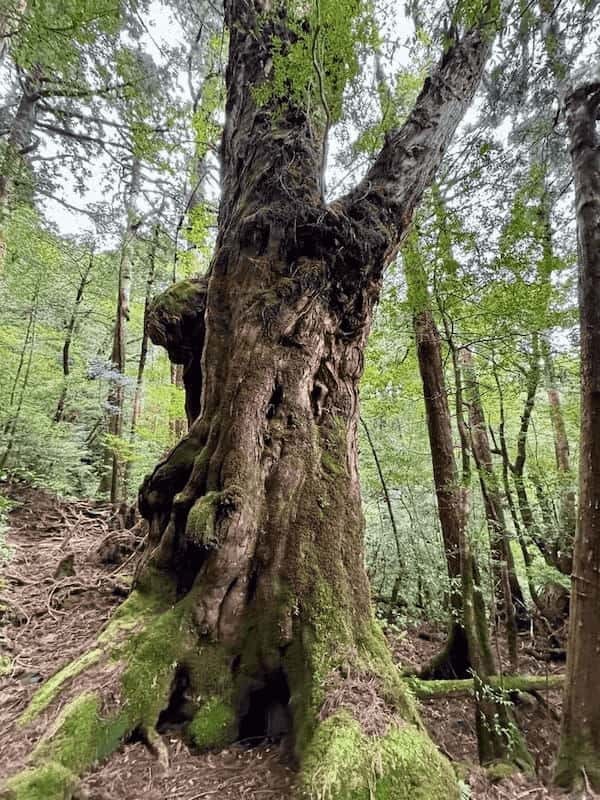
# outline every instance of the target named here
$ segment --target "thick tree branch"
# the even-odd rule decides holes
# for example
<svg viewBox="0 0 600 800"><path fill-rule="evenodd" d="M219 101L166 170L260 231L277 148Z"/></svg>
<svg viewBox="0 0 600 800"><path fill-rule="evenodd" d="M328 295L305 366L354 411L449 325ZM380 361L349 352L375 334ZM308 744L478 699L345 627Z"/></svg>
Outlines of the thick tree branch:
<svg viewBox="0 0 600 800"><path fill-rule="evenodd" d="M370 221L386 264L392 259L410 223L413 212L432 180L454 133L477 89L492 42L490 32L480 27L469 31L444 54L433 72L427 79L411 113L402 128L388 136L387 140L371 168L356 188L337 203L350 218Z"/></svg>

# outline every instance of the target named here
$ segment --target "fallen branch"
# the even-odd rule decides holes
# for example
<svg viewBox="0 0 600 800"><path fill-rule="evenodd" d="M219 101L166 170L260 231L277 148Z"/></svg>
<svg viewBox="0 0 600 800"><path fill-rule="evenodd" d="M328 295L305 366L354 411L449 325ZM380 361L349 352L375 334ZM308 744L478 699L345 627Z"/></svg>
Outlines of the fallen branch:
<svg viewBox="0 0 600 800"><path fill-rule="evenodd" d="M561 688L564 684L564 675L532 676L522 675L524 676L494 676L488 679L487 684L494 689L510 693L515 692L535 692L550 689ZM420 699L427 699L437 696L460 696L465 694L474 693L474 679L438 680L422 680L417 678L409 677L404 679L415 696Z"/></svg>

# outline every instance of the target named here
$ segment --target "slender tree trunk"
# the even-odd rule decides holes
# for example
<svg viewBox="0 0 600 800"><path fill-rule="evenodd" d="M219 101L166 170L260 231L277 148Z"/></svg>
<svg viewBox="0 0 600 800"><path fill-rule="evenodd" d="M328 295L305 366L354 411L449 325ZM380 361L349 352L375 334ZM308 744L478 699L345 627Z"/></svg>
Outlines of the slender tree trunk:
<svg viewBox="0 0 600 800"><path fill-rule="evenodd" d="M29 384L30 375L35 343L35 332L37 320L39 291L39 281L34 291L26 335L17 374L20 375L22 367L25 362L25 353L28 345L29 349L22 382L16 407L5 427L4 432L7 438L6 446L0 461L0 469L4 469L9 461L14 445L16 432L21 416L23 404ZM18 383L16 379L11 396L11 408L14 401Z"/></svg>
<svg viewBox="0 0 600 800"><path fill-rule="evenodd" d="M555 778L559 784L568 787L581 782L584 771L594 790L600 790L600 673L598 669L598 654L600 647L600 260L600 139L597 128L600 111L600 83L578 87L566 97L566 111L574 176L579 255L579 284L581 352L581 398L580 479L578 525L573 560L571 604L562 732Z"/></svg>
<svg viewBox="0 0 600 800"><path fill-rule="evenodd" d="M150 524L149 545L136 577L136 591L99 644L102 654L115 652L132 617L140 623L130 646L121 651L123 702L112 702L109 720L99 717L100 695L87 695L86 742L101 730L103 755L136 727L156 743L156 721L172 696L174 680L196 704L187 731L200 748L270 733L273 716L283 717L300 765L299 786L310 798L366 800L371 794L408 795L414 800L458 800L457 778L419 725L417 714L372 614L369 587L363 563L363 522L357 466L358 387L363 367L365 345L384 270L391 259L477 85L491 42L478 29L467 33L445 53L402 129L390 136L365 177L352 192L326 207L321 197L321 171L326 125L313 75L299 94L272 95L257 105L259 89L276 90L269 77L275 48L292 47L306 28L314 40L313 17L303 27L286 19L287 4L281 4L276 15L253 0L226 0L225 13L230 38L219 233L206 294L205 339L192 344L202 355L201 409L189 432L145 481L140 493L140 509ZM45 742L38 766L18 785L27 787L52 758L77 710L70 706ZM63 757L60 763L68 778L84 766ZM368 682L369 692L355 691Z"/></svg>
<svg viewBox="0 0 600 800"><path fill-rule="evenodd" d="M22 92L16 112L11 124L4 150L4 156L0 165L0 270L3 265L6 252L5 230L8 217L9 205L15 182L22 168L24 156L32 146L33 134L37 109L37 104L41 96L39 90L41 74L40 70L34 67L31 73L22 78Z"/></svg>
<svg viewBox="0 0 600 800"><path fill-rule="evenodd" d="M4 223L6 211L13 186L20 169L22 157L26 154L31 147L37 109L37 104L41 97L40 91L41 71L38 67L34 67L29 74L25 74L22 79L22 91L16 111L7 137L4 155L0 168L0 210L2 214L0 221Z"/></svg>
<svg viewBox="0 0 600 800"><path fill-rule="evenodd" d="M508 706L490 690L490 676L496 674L497 668L491 646L486 610L476 558L472 551L470 538L465 524L461 529L460 548L464 624L467 634L476 690L476 726L480 764L485 764L500 760L519 762L525 767L530 766L531 760ZM464 413L465 403L463 399L463 379L460 364L460 354L455 346L446 315L442 312L446 337L450 347L455 381L456 415L461 444L462 484L466 499L470 494L471 477L470 438ZM436 293L437 301L441 308L440 299ZM467 498L464 505L469 506L470 502ZM468 513L465 509L465 520Z"/></svg>
<svg viewBox="0 0 600 800"><path fill-rule="evenodd" d="M393 584L390 600L390 606L392 609L397 606L400 586L405 569L404 559L402 553L400 536L392 504L390 495L381 464L374 442L369 429L364 419L361 416L360 421L364 431L374 460L390 522L395 543L397 560L397 575Z"/></svg>
<svg viewBox="0 0 600 800"><path fill-rule="evenodd" d="M169 425L171 433L171 437L172 441L177 441L186 433L186 419L176 412L169 420ZM172 364L170 373L171 385L185 391L185 385L183 375L183 365L177 364Z"/></svg>
<svg viewBox="0 0 600 800"><path fill-rule="evenodd" d="M559 391L550 350L549 344L546 340L543 344L544 354L544 370L547 394L553 431L557 471L560 487L559 534L556 550L556 559L564 574L571 574L573 542L575 538L577 514L575 493L573 486L575 480L571 464L570 449Z"/></svg>
<svg viewBox="0 0 600 800"><path fill-rule="evenodd" d="M421 677L439 678L468 677L471 664L467 634L464 625L461 591L461 567L460 544L466 522L464 515L465 504L454 457L454 446L450 413L441 354L440 336L431 311L427 284L415 246L405 248L405 271L409 294L409 301L413 310L413 323L419 368L422 382L438 510L450 585L449 597L450 617L448 641L445 650L430 663Z"/></svg>
<svg viewBox="0 0 600 800"><path fill-rule="evenodd" d="M112 504L121 502L124 485L123 478L124 465L120 454L118 441L123 435L126 374L126 358L127 326L130 311L129 307L132 278L132 249L136 236L139 220L136 210L136 202L140 187L140 173L141 165L139 159L135 158L132 162L131 175L126 204L126 213L127 223L120 251L117 297L117 304L111 356L112 368L114 372L108 397L108 432L112 440L106 449L105 472L100 485L100 492L108 493Z"/></svg>
<svg viewBox="0 0 600 800"><path fill-rule="evenodd" d="M94 255L93 250L91 250L87 265L81 274L80 281L78 286L74 303L66 328L65 338L62 350L62 358L63 384L53 419L55 423L61 422L64 416L64 412L68 389L68 379L70 372L70 350L78 314L83 298L84 293L94 262Z"/></svg>
<svg viewBox="0 0 600 800"><path fill-rule="evenodd" d="M156 258L158 246L160 228L157 223L154 227L152 242L149 254L149 263L146 284L144 306L142 338L134 393L132 404L132 413L129 434L130 446L134 445L138 421L142 410L143 385L145 368L147 359L149 337L148 328L148 323L152 297L152 292L156 269ZM128 460L124 466L123 482L125 498L129 497L130 479L130 463Z"/></svg>
<svg viewBox="0 0 600 800"><path fill-rule="evenodd" d="M531 760L514 720L505 703L498 701L488 679L497 672L490 644L486 610L479 584L480 580L467 529L471 477L468 434L464 418L462 381L457 354L440 297L436 294L451 352L455 378L455 394L457 421L461 443L462 482L455 462L452 428L442 360L440 338L431 309L427 284L417 245L411 242L405 248L404 258L409 301L412 308L419 366L422 380L439 513L447 558L449 575L461 584L461 593L454 587L453 609L454 615L447 646L420 674L421 678L447 677L461 669L466 674L473 674L476 687L476 723L480 763L485 764L500 760L512 761L529 768Z"/></svg>
<svg viewBox="0 0 600 800"><path fill-rule="evenodd" d="M520 523L511 488L510 481L510 468L511 466L505 439L504 426L504 420L500 423L502 429L500 434L502 459L502 473L504 494L506 499L516 536L521 552L525 566L529 592L533 601L537 607L538 601L538 594L531 577L531 568L533 564L533 559Z"/></svg>
<svg viewBox="0 0 600 800"><path fill-rule="evenodd" d="M518 664L517 623L515 599L525 605L522 596L514 599L513 592L518 586L510 544L510 540L505 521L501 495L494 468L487 428L479 391L479 387L471 353L464 349L462 353L462 364L465 377L469 417L471 448L478 471L489 532L493 566L495 571L497 607L497 615L505 626L511 667L516 673Z"/></svg>

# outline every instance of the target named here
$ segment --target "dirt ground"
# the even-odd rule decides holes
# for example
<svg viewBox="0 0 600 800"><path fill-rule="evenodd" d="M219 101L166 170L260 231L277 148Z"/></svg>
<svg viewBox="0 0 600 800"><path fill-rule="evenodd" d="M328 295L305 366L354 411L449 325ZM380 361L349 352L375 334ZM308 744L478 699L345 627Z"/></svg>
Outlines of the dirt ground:
<svg viewBox="0 0 600 800"><path fill-rule="evenodd" d="M9 514L8 542L12 553L0 572L0 780L19 768L47 720L42 718L37 727L22 732L15 722L38 686L58 669L86 650L128 589L136 553L143 544L143 530L139 525L128 531L110 507L99 503L61 500L48 493L22 484L0 484L0 493L15 502ZM294 773L277 744L250 748L241 743L218 753L192 754L176 732L162 735L169 753L169 767L164 769L141 742L128 743L81 781L80 800L204 800L287 800L292 794ZM492 784L484 770L478 768L473 703L468 697L438 698L422 703L422 718L441 751L459 765L464 778L464 800L546 800L567 797L546 787L559 735L560 691L540 692L536 700L527 696L514 710L536 762L537 778L518 775ZM391 642L399 664L415 667L425 662L442 646L444 633L425 626L394 636ZM522 640L521 672L535 674L556 673L561 667L526 655L527 639Z"/></svg>

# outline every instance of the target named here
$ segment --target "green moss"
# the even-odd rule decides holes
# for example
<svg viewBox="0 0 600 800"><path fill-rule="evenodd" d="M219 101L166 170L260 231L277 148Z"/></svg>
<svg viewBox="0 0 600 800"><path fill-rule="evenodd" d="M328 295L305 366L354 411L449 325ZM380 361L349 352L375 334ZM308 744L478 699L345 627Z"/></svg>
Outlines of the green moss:
<svg viewBox="0 0 600 800"><path fill-rule="evenodd" d="M186 536L196 543L207 546L216 545L216 540L215 519L217 506L222 493L213 491L208 493L196 501L190 510L187 518L186 527Z"/></svg>
<svg viewBox="0 0 600 800"><path fill-rule="evenodd" d="M183 280L174 284L163 292L156 296L152 304L155 309L159 308L171 315L175 316L179 316L186 312L188 312L196 306L199 295L205 293L205 285L200 286L199 281L189 280Z"/></svg>
<svg viewBox="0 0 600 800"><path fill-rule="evenodd" d="M492 676L486 679L486 684L501 693L524 692L554 688L561 688L564 684L564 676L560 675L546 676L524 676ZM423 680L413 677L404 677L405 683L418 698L424 699L436 696L454 696L464 694L474 693L475 689L473 679L429 680Z"/></svg>
<svg viewBox="0 0 600 800"><path fill-rule="evenodd" d="M32 753L32 763L41 767L46 764L57 763L77 776L90 765L103 758L115 749L123 735L129 732L126 718L120 714L113 718L101 718L100 713L100 697L95 693L88 693L79 696L65 707L59 716L50 732L41 740Z"/></svg>
<svg viewBox="0 0 600 800"><path fill-rule="evenodd" d="M150 619L162 610L165 604L165 599L161 597L159 592L135 589L129 596L115 611L106 627L98 637L97 642L102 645L114 644L122 638L122 634L130 635L133 631L143 626ZM152 581L152 568L146 570ZM156 580L159 580L157 572Z"/></svg>
<svg viewBox="0 0 600 800"><path fill-rule="evenodd" d="M383 738L377 747L381 755L381 770L382 776L377 782L375 797L379 800L385 800L392 797L402 800L449 800L460 797L456 777L449 762L441 755L429 737L413 726L408 726L402 729L394 729Z"/></svg>
<svg viewBox="0 0 600 800"><path fill-rule="evenodd" d="M381 683L381 694L388 704L395 709L404 721L421 727L421 724L416 704L412 694L408 689L397 666L393 661L390 650L382 630L373 616L369 623L363 627L358 638L359 656L359 663L364 671L377 676Z"/></svg>
<svg viewBox="0 0 600 800"><path fill-rule="evenodd" d="M190 678L190 683L197 697L202 701L213 694L223 697L231 697L233 690L233 684L230 666L231 656L222 645L215 643L209 643L199 648L196 646L188 650L184 658L183 665L187 670Z"/></svg>
<svg viewBox="0 0 600 800"><path fill-rule="evenodd" d="M1 796L14 800L68 800L71 796L77 782L77 777L58 763L50 763L25 771L7 782L7 792Z"/></svg>
<svg viewBox="0 0 600 800"><path fill-rule="evenodd" d="M0 676L8 675L11 671L12 667L12 659L8 656L0 655Z"/></svg>
<svg viewBox="0 0 600 800"><path fill-rule="evenodd" d="M126 667L121 680L125 708L128 716L144 727L150 728L154 726L160 713L167 703L175 671L186 648L189 631L185 605L181 603L160 615L121 648L115 651L114 658L125 661Z"/></svg>
<svg viewBox="0 0 600 800"><path fill-rule="evenodd" d="M300 778L300 786L312 800L320 800L326 798L333 800L357 800L361 797L360 790L364 789L363 795L368 799L368 789L370 777L366 774L367 762L364 746L365 739L358 723L346 711L340 711L319 725L305 754Z"/></svg>
<svg viewBox="0 0 600 800"><path fill-rule="evenodd" d="M345 463L340 461L331 455L324 449L321 454L321 462L324 470L326 470L330 475L337 476L345 473L346 470Z"/></svg>
<svg viewBox="0 0 600 800"><path fill-rule="evenodd" d="M188 726L187 731L197 748L204 749L212 747L219 748L231 742L235 737L236 730L235 726L236 716L232 706L218 697L213 696L202 706Z"/></svg>
<svg viewBox="0 0 600 800"><path fill-rule="evenodd" d="M414 726L391 729L384 737L368 737L363 734L359 724L343 709L319 725L309 746L302 766L301 787L311 800L405 800L458 800L459 794L457 781L450 765L440 754L427 736Z"/></svg>
<svg viewBox="0 0 600 800"><path fill-rule="evenodd" d="M102 649L94 648L66 666L45 682L41 688L35 693L20 719L20 724L25 725L34 720L58 695L64 684L81 673L89 666L98 662L102 654Z"/></svg>

